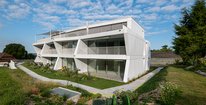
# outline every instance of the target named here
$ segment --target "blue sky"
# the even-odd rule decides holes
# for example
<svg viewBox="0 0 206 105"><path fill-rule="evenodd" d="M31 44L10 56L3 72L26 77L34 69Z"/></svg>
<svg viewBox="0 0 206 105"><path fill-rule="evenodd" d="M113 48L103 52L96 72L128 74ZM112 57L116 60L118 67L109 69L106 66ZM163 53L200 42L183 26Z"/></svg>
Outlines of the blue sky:
<svg viewBox="0 0 206 105"><path fill-rule="evenodd" d="M69 29L83 25L87 22L90 24L97 22L109 20L119 18L126 16L131 16L143 26L145 30L145 38L151 42L151 49L159 49L163 45L167 44L167 45L171 46L172 39L175 35L173 25L178 23L178 21L181 17L180 13L182 8L189 8L194 2L194 0L0 0L0 53L7 43L19 43L23 44L28 52L34 52L32 44L35 40L35 34L43 33L52 29Z"/></svg>

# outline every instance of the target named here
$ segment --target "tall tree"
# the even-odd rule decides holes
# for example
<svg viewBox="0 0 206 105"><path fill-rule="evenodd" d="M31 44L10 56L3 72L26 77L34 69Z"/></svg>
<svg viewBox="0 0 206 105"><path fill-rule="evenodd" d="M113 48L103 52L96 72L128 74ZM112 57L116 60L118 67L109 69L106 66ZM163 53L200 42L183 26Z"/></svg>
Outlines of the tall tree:
<svg viewBox="0 0 206 105"><path fill-rule="evenodd" d="M5 53L7 53L13 55L15 58L20 59L26 58L27 54L27 51L26 51L24 46L20 44L17 44L14 43L10 44L6 45L6 46L3 51Z"/></svg>
<svg viewBox="0 0 206 105"><path fill-rule="evenodd" d="M175 32L177 36L174 38L173 43L174 46L173 47L175 51L175 53L181 56L183 60L183 62L188 63L195 65L197 64L199 58L204 57L206 53L206 8L205 1L203 0L196 0L194 5L189 10L185 8L182 11L182 17L179 22L180 22L179 25L175 24L174 29L175 27Z"/></svg>

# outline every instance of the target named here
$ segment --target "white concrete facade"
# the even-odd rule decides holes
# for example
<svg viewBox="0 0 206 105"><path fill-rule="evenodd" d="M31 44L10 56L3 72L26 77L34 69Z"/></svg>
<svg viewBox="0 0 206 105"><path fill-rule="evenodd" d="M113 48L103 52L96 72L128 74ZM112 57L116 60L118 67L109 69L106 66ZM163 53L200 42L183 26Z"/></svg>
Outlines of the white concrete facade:
<svg viewBox="0 0 206 105"><path fill-rule="evenodd" d="M88 73L88 72L92 75L99 77L120 81L127 82L145 73L149 69L150 63L150 46L149 42L144 39L144 29L130 17L118 19L106 22L99 23L81 27L71 30L65 30L57 34L51 33L48 38L41 39L34 43L33 45L37 55L35 62L40 62L44 64L48 63L53 64L54 70L58 70L65 66L71 69L78 69L80 73Z"/></svg>

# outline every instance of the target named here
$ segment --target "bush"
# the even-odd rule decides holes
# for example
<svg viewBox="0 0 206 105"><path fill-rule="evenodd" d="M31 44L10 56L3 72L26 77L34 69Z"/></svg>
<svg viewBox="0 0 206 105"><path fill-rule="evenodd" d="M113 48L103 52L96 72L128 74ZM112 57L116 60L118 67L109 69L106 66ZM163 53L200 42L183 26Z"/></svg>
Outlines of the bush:
<svg viewBox="0 0 206 105"><path fill-rule="evenodd" d="M51 92L49 91L51 90L47 89L43 91L42 90L41 95L43 97L49 97Z"/></svg>
<svg viewBox="0 0 206 105"><path fill-rule="evenodd" d="M38 95L40 92L39 88L35 87L31 88L31 89L30 93L33 94Z"/></svg>
<svg viewBox="0 0 206 105"><path fill-rule="evenodd" d="M199 61L202 66L206 66L206 58L200 58Z"/></svg>
<svg viewBox="0 0 206 105"><path fill-rule="evenodd" d="M180 91L176 84L170 82L166 82L162 84L160 84L160 100L161 104L166 105L174 105L177 99L178 99L180 95Z"/></svg>
<svg viewBox="0 0 206 105"><path fill-rule="evenodd" d="M50 101L53 103L55 103L55 105L63 105L64 102L63 97L60 96L55 94L52 94L50 98Z"/></svg>
<svg viewBox="0 0 206 105"><path fill-rule="evenodd" d="M69 100L67 102L66 100L66 105L74 105L75 103L73 101Z"/></svg>
<svg viewBox="0 0 206 105"><path fill-rule="evenodd" d="M98 94L94 94L92 97L93 99L96 98L101 98L103 96L101 94L97 93Z"/></svg>
<svg viewBox="0 0 206 105"><path fill-rule="evenodd" d="M116 91L115 94L116 95L118 99L123 99L127 96L128 96L131 102L132 103L136 103L134 102L138 99L138 95L137 92L133 92L128 90L129 91ZM123 103L121 102L120 102L118 103Z"/></svg>

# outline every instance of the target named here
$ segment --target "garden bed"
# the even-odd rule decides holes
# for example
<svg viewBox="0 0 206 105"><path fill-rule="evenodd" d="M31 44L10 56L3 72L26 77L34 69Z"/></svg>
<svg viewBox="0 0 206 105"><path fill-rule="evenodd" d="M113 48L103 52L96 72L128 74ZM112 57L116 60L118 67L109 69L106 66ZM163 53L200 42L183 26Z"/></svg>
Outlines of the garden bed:
<svg viewBox="0 0 206 105"><path fill-rule="evenodd" d="M61 71L55 71L48 68L44 68L43 66L41 67L39 67L29 64L29 62L26 62L22 65L24 66L36 73L43 76L53 79L59 79L66 80L82 84L96 88L100 89L104 89L112 87L119 86L124 84L126 83L110 80L105 79L91 76L87 77L89 76L85 74L76 74L73 72L69 72L69 73Z"/></svg>

